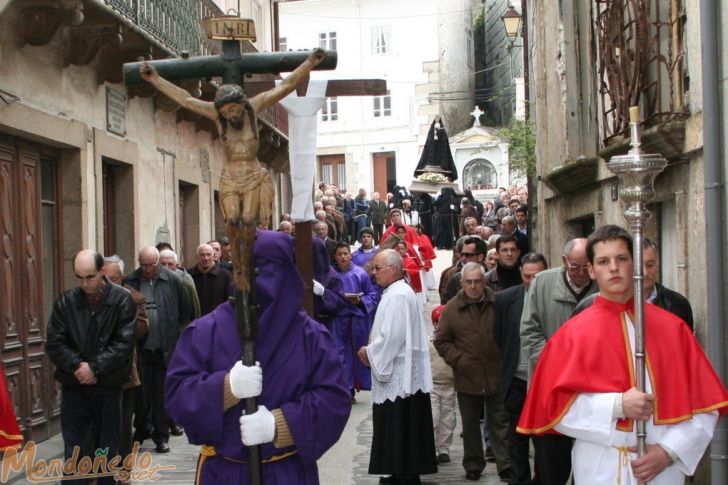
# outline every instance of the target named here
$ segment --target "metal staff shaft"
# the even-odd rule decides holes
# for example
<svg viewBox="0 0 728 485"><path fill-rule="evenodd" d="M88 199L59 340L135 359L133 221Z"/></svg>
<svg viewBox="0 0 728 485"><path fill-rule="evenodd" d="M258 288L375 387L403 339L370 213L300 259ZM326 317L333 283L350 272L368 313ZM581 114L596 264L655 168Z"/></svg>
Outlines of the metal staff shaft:
<svg viewBox="0 0 728 485"><path fill-rule="evenodd" d="M621 183L620 197L626 206L624 214L633 234L633 259L635 347L634 351L637 389L645 393L646 385L645 342L644 302L643 285L644 276L643 265L643 236L645 223L652 216L645 204L655 197L654 184L655 177L667 166L667 161L659 154L644 154L641 148L639 117L639 109L633 106L630 110L630 122L631 148L628 154L612 157L607 167L613 172L618 175ZM638 420L636 428L639 457L645 454L646 425L644 421Z"/></svg>
<svg viewBox="0 0 728 485"><path fill-rule="evenodd" d="M641 392L645 392L646 388L645 338L644 317L644 308L643 285L644 276L643 271L643 249L642 245L643 237L642 219L635 226L635 230L633 236L633 251L634 255L633 262L634 299L635 329L635 348L634 352L635 356L636 378L637 389ZM639 456L643 456L645 452L646 434L646 421L637 420L636 425L636 430L638 453Z"/></svg>
<svg viewBox="0 0 728 485"><path fill-rule="evenodd" d="M257 309L255 302L255 273L252 260L247 263L249 270L250 292L242 292L236 285L235 294L235 310L242 350L242 364L248 366L254 366L256 361L255 350L255 341L259 331ZM262 470L260 448L259 444L247 447L250 482L253 485L262 485ZM244 399L245 414L254 414L258 409L257 397L253 397ZM243 246L245 238L240 238L240 248L235 248L245 254ZM245 225L242 230L250 230ZM251 229L255 232L255 225ZM255 239L250 237L251 242Z"/></svg>

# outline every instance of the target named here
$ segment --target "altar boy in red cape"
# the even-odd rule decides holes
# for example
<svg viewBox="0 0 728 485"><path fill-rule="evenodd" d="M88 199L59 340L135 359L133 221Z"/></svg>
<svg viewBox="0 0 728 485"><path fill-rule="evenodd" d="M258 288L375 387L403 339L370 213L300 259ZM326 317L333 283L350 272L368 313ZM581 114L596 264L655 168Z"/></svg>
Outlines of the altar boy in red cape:
<svg viewBox="0 0 728 485"><path fill-rule="evenodd" d="M712 437L718 418L728 410L728 394L687 325L674 315L651 304L644 305L647 374L645 394L635 390L636 375L633 352L634 338L632 237L626 230L617 226L602 226L589 237L587 247L590 275L599 285L600 295L592 306L571 319L548 341L536 367L517 431L523 434L561 433L575 438L572 458L575 483L616 484L626 485L650 482L655 485L682 484L686 475L692 475ZM646 455L636 457L636 419L646 421Z"/></svg>

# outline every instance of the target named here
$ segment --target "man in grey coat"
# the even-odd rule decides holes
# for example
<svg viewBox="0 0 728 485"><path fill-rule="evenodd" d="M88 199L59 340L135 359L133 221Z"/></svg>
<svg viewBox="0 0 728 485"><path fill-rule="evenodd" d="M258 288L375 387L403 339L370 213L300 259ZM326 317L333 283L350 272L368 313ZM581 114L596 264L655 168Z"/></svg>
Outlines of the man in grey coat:
<svg viewBox="0 0 728 485"><path fill-rule="evenodd" d="M597 285L589 278L585 238L576 238L566 244L562 258L563 266L550 269L539 273L531 284L527 293L521 318L521 344L528 356L528 376L530 380L539 357L546 342L571 316L579 301L598 290ZM561 435L543 435L534 438L536 468L543 485L564 485L571 474L571 438Z"/></svg>
<svg viewBox="0 0 728 485"><path fill-rule="evenodd" d="M135 432L134 441L143 442L150 434L156 445L156 452L165 453L170 451L168 443L170 431L169 421L164 408L164 385L167 368L181 331L190 321L190 304L186 288L180 277L161 265L159 252L154 246L146 246L139 251L139 268L128 276L126 282L145 297L149 326L149 333L142 345L141 360L143 394L145 398L144 409L135 416ZM151 416L151 423L147 421Z"/></svg>

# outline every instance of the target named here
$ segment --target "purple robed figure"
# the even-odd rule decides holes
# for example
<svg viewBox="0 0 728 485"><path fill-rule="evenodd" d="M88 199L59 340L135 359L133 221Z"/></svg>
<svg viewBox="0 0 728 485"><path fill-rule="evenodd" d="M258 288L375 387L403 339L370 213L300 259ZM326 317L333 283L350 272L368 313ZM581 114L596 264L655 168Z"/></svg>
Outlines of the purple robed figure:
<svg viewBox="0 0 728 485"><path fill-rule="evenodd" d="M355 305L347 300L339 308L332 322L333 329L345 371L351 396L356 391L371 389L371 374L369 368L363 364L356 354L360 347L367 345L374 316L381 294L364 270L349 261L348 268L343 271L338 265L338 248L337 251L337 265L332 266L337 272L342 283L344 294L359 294L359 304Z"/></svg>
<svg viewBox="0 0 728 485"><path fill-rule="evenodd" d="M325 242L315 236L312 240L313 258L313 274L314 280L322 284L325 290L322 296L314 294L314 318L318 321L325 325L327 329L333 332L331 320L341 305L345 304L341 282L337 273L332 267L330 261L330 257Z"/></svg>
<svg viewBox="0 0 728 485"><path fill-rule="evenodd" d="M362 250L362 248L359 248L352 252L352 261L357 267L364 268L367 263L373 258L377 251L377 247L373 247L369 250Z"/></svg>
<svg viewBox="0 0 728 485"><path fill-rule="evenodd" d="M263 371L262 391L257 403L281 413L290 432L289 444L278 448L272 442L261 445L263 480L264 484L318 484L317 460L339 439L350 413L351 403L334 338L322 325L307 316L301 306L304 290L303 283L293 261L293 241L286 234L260 230L254 248L254 263L258 273L256 277L256 302L259 307L259 336L256 340L256 356ZM224 411L229 396L225 397L226 375L242 355L234 308L231 303L224 303L211 313L193 322L183 331L169 366L166 383L166 409L171 419L183 426L191 444L203 445L197 468L197 484L221 484L232 485L249 483L246 446L242 443L239 419L243 411L242 400ZM281 429L275 422L279 440Z"/></svg>

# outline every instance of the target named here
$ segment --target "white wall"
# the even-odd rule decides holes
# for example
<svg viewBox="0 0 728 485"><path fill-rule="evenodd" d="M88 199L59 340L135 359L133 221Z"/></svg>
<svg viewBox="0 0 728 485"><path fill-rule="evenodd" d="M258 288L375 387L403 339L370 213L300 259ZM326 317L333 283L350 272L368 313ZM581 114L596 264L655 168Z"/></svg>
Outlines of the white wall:
<svg viewBox="0 0 728 485"><path fill-rule="evenodd" d="M371 97L339 97L338 102L338 120L318 123L318 145L320 153L328 147L342 147L348 159L357 165L354 179L347 178L347 189L351 191L361 187L371 191L373 183L372 153L394 151L397 159L397 184L409 186L425 138L420 132L420 125L428 125L431 119L421 107L429 104L428 89L416 88L443 76L439 73L429 75L424 72L424 63L438 63L443 53L447 53L449 78L458 79L465 76L467 87L467 69L463 69L466 55L464 42L456 43L464 34L463 24L470 15L467 3L465 9L461 8L462 0L439 2L432 0L399 0L395 2L384 0L313 0L280 4L280 36L286 38L288 49L308 49L318 46L318 34L322 32L337 32L338 67L335 71L312 73L314 79L385 79L392 98L392 116L377 118L373 116L373 101ZM390 26L390 52L384 55L372 54L372 27ZM452 17L459 27L460 36L453 35L450 23L440 24L440 20ZM444 30L451 32L445 39L439 34ZM443 11L448 11L448 16L443 18Z"/></svg>

